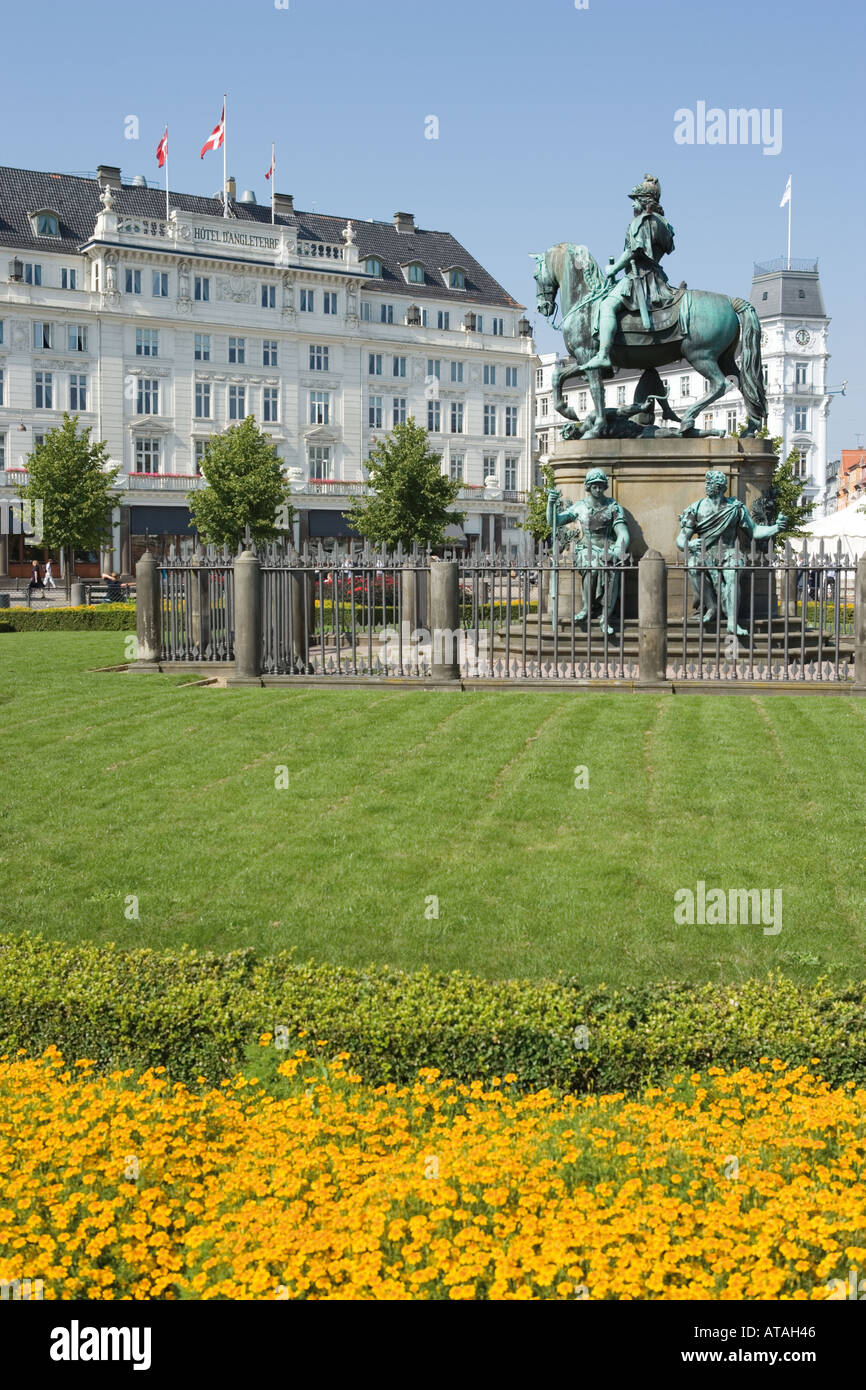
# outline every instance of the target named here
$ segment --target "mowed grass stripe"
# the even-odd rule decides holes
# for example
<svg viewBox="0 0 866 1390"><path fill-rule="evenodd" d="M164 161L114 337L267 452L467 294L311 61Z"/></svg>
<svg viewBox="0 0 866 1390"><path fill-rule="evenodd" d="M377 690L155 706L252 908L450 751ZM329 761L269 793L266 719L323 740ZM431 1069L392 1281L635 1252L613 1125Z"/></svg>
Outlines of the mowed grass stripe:
<svg viewBox="0 0 866 1390"><path fill-rule="evenodd" d="M777 968L803 978L863 973L863 706L852 698L653 696L555 690L466 694L393 690L239 689L177 688L181 677L89 673L87 668L117 661L120 634L17 634L0 636L0 745L10 772L0 793L0 921L5 928L157 946L294 948L298 954L351 964L462 967L488 976L575 973L585 980L738 979ZM724 888L783 888L783 931L770 938L758 926L675 925L673 894L701 879ZM140 920L123 917L128 894L140 897ZM289 767L289 791L274 789L275 767ZM574 787L576 766L589 768L589 788Z"/></svg>

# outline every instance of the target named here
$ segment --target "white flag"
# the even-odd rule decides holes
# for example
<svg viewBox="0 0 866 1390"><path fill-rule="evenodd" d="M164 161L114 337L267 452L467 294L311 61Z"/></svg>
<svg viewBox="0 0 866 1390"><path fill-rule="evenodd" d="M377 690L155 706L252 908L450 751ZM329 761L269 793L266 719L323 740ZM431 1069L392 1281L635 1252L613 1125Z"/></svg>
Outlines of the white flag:
<svg viewBox="0 0 866 1390"><path fill-rule="evenodd" d="M791 202L791 188L792 176L789 175L783 196L779 206L783 207Z"/></svg>

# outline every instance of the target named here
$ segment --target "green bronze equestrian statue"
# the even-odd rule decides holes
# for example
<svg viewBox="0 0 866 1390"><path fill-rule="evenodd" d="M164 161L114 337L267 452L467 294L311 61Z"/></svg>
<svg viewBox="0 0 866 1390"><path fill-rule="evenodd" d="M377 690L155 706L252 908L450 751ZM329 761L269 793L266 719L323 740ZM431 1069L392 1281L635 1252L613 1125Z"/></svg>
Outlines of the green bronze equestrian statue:
<svg viewBox="0 0 866 1390"><path fill-rule="evenodd" d="M556 488L548 490L547 519L555 537L561 524L577 523L581 532L574 548L574 564L580 573L582 582L583 608L573 617L576 624L594 617L609 634L613 632L609 619L615 612L621 578L616 567L624 563L628 555L630 538L625 514L621 504L604 496L610 483L603 469L595 468L587 473L584 484L588 497L560 510L561 493ZM554 560L558 549L557 545L554 550Z"/></svg>
<svg viewBox="0 0 866 1390"><path fill-rule="evenodd" d="M680 531L676 540L677 548L685 552L690 585L698 608L702 602L708 605L702 616L703 623L715 622L720 609L725 613L727 633L748 636L747 631L737 625L739 568L744 564L744 558L738 554L736 546L738 531L742 529L748 538L756 541L774 536L787 526L787 517L781 513L773 525L757 525L742 501L726 496L727 479L721 470L708 470L705 476L706 496L687 507L680 517ZM705 579L702 592L701 573Z"/></svg>
<svg viewBox="0 0 866 1390"><path fill-rule="evenodd" d="M663 415L679 424L678 434L692 436L704 433L695 427L696 418L726 391L728 377L734 379L743 396L748 416L746 435L754 435L767 418L767 403L762 374L760 322L751 303L722 294L671 286L659 260L674 249L674 233L661 208L659 181L649 174L631 191L635 214L626 233L625 249L604 275L586 247L562 241L536 257L537 310L547 317L553 316L559 296L564 341L570 356L553 370L554 403L558 412L571 422L563 431L564 437L596 438L628 431L635 434L656 432L651 424L655 400L661 404ZM669 406L657 369L684 358L707 381L708 392L688 406L680 421ZM618 410L605 410L604 383L620 367L643 367L632 405ZM575 378L587 379L595 408L582 425L563 393L563 382ZM617 282L618 271L626 270L626 278ZM739 346L740 364L734 358ZM639 424L626 417L638 416Z"/></svg>

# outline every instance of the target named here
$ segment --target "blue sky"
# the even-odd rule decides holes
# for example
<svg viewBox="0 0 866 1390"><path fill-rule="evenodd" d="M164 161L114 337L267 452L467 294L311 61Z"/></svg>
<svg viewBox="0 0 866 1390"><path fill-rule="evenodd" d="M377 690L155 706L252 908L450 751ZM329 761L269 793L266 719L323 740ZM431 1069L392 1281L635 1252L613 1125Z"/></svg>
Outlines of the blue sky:
<svg viewBox="0 0 866 1390"><path fill-rule="evenodd" d="M864 8L830 0L818 5L799 0L729 0L723 7L692 0L590 0L583 10L570 0L288 0L289 9L265 0L150 0L144 4L83 0L15 8L0 100L4 164L69 172L92 170L102 161L159 179L153 153L165 123L169 123L171 187L210 195L220 185L221 155L198 156L218 117L223 89L229 92L228 164L239 185L266 201L271 140L277 141L279 190L293 193L299 208L387 220L397 208L413 212L419 225L450 229L531 312L542 352L560 344L535 311L529 254L564 238L587 244L600 262L619 252L629 213L628 190L648 170L658 175L678 243L668 273L697 287L748 296L753 263L785 253L786 212L778 206L789 173L793 174L793 257L818 256L831 329L830 386L849 378L848 397L833 399L830 454L866 438L864 207L866 183L863 149ZM674 111L709 107L782 110L782 149L766 156L759 145L684 145L674 142ZM124 139L125 118L138 116L140 139ZM438 117L438 140L425 139L425 118Z"/></svg>

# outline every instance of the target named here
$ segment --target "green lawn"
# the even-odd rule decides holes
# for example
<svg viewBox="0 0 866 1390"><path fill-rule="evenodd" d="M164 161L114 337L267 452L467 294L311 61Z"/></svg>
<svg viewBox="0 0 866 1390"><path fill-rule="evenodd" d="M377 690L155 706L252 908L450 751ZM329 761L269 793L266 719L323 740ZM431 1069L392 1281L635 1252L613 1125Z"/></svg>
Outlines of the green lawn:
<svg viewBox="0 0 866 1390"><path fill-rule="evenodd" d="M866 940L863 790L866 779L866 701L838 697L653 696L562 691L462 694L369 690L179 688L183 677L92 673L87 668L124 660L123 633L0 635L0 925L6 930L157 946L295 948L298 955L354 965L459 967L490 976L575 974L586 981L737 980L778 967L799 978L863 976ZM700 880L721 888L782 888L783 930L767 937L760 926L677 926L673 893ZM589 767L589 790L574 789L575 766ZM290 767L290 789L275 790L275 768ZM140 920L124 918L127 895L139 898ZM424 916L429 895L439 897L438 921Z"/></svg>

